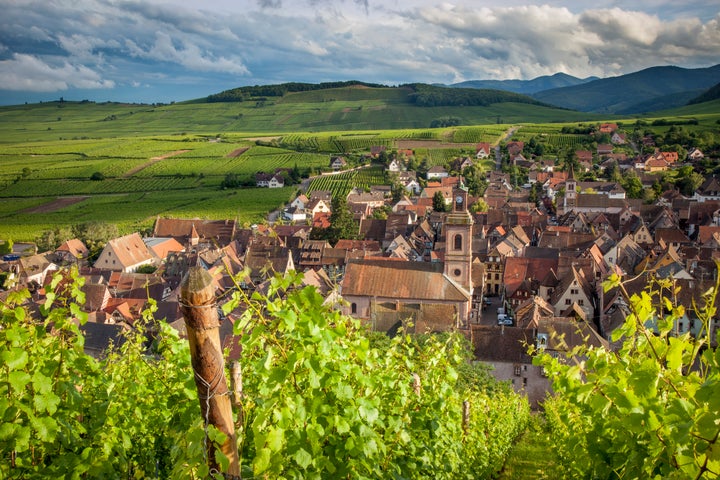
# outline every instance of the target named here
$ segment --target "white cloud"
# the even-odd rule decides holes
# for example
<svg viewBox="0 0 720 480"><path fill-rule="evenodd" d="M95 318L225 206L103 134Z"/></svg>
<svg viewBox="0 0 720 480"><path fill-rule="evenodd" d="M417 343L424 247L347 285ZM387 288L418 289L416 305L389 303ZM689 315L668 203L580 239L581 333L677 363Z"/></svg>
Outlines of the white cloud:
<svg viewBox="0 0 720 480"><path fill-rule="evenodd" d="M14 54L11 60L0 60L0 83L5 89L10 90L40 92L48 92L66 90L70 88L91 89L106 89L113 88L116 84L111 80L103 80L98 73L82 65L74 65L64 62L58 66L53 66L32 55Z"/></svg>
<svg viewBox="0 0 720 480"><path fill-rule="evenodd" d="M73 76L96 85L130 85L135 79L150 86L178 83L195 84L231 83L244 76L250 84L302 81L310 82L349 79L398 84L409 82L452 82L474 79L532 78L561 71L576 76L609 76L631 72L655 65L673 64L689 67L707 66L720 62L720 17L718 7L705 0L670 4L669 0L627 1L620 7L601 9L588 0L547 0L538 6L519 0L457 0L453 3L438 0L401 1L331 0L257 0L244 2L195 0L0 0L4 12L0 25L0 53L9 59L0 62L0 79L16 91L31 83L36 88L73 88ZM29 73L46 70L51 75L24 77L16 68Z"/></svg>

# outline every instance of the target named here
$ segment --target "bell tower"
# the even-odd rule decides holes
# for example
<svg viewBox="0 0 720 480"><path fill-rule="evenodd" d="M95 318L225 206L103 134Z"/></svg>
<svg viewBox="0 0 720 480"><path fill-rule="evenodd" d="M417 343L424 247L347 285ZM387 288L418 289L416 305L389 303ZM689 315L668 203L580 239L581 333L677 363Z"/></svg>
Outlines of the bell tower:
<svg viewBox="0 0 720 480"><path fill-rule="evenodd" d="M574 209L576 205L577 197L577 190L576 192L577 184L574 175L573 169L571 168L568 174L568 177L565 183L565 193L563 201L563 213L567 213L569 211Z"/></svg>
<svg viewBox="0 0 720 480"><path fill-rule="evenodd" d="M468 293L472 295L472 277L471 273L472 259L472 231L473 219L467 208L467 191L462 185L453 191L453 199L452 212L448 214L444 224L446 241L444 271L445 276L464 288Z"/></svg>

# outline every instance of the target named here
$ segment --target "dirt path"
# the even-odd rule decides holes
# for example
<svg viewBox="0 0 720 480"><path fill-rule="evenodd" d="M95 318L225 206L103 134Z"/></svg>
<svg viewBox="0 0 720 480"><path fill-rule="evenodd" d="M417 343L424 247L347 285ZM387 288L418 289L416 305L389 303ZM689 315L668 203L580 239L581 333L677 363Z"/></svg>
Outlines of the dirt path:
<svg viewBox="0 0 720 480"><path fill-rule="evenodd" d="M74 196L70 197L59 197L47 203L23 210L23 213L49 213L54 212L83 201L90 197L86 196Z"/></svg>
<svg viewBox="0 0 720 480"><path fill-rule="evenodd" d="M120 178L128 178L135 174L152 165L167 158L168 158L190 151L186 149L184 150L179 150L168 153L160 156L152 157L146 163L132 169L123 174Z"/></svg>

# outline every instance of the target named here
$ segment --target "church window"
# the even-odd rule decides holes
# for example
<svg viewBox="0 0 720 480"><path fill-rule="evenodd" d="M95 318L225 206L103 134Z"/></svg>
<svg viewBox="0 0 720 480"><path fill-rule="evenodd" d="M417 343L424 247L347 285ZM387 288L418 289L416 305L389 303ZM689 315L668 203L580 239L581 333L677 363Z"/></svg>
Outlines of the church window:
<svg viewBox="0 0 720 480"><path fill-rule="evenodd" d="M454 249L457 250L461 250L462 248L462 235L458 234L456 234L454 238Z"/></svg>
<svg viewBox="0 0 720 480"><path fill-rule="evenodd" d="M460 276L462 272L461 271L460 269L455 269L453 273L454 273L455 276Z"/></svg>

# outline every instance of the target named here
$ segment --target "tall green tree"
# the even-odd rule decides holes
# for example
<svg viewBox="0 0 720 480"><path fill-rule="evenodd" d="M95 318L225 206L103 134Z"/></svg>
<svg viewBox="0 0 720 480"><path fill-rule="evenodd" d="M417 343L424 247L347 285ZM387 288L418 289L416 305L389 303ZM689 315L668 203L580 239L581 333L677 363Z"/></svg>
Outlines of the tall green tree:
<svg viewBox="0 0 720 480"><path fill-rule="evenodd" d="M339 239L357 239L359 231L359 227L348 207L346 198L341 195L334 195L331 204L332 212L330 216L330 226L327 230L327 239L332 245L336 244Z"/></svg>
<svg viewBox="0 0 720 480"><path fill-rule="evenodd" d="M447 206L445 202L445 198L442 192L438 190L434 194L432 200L432 206L434 211L439 212L444 212L447 210Z"/></svg>

